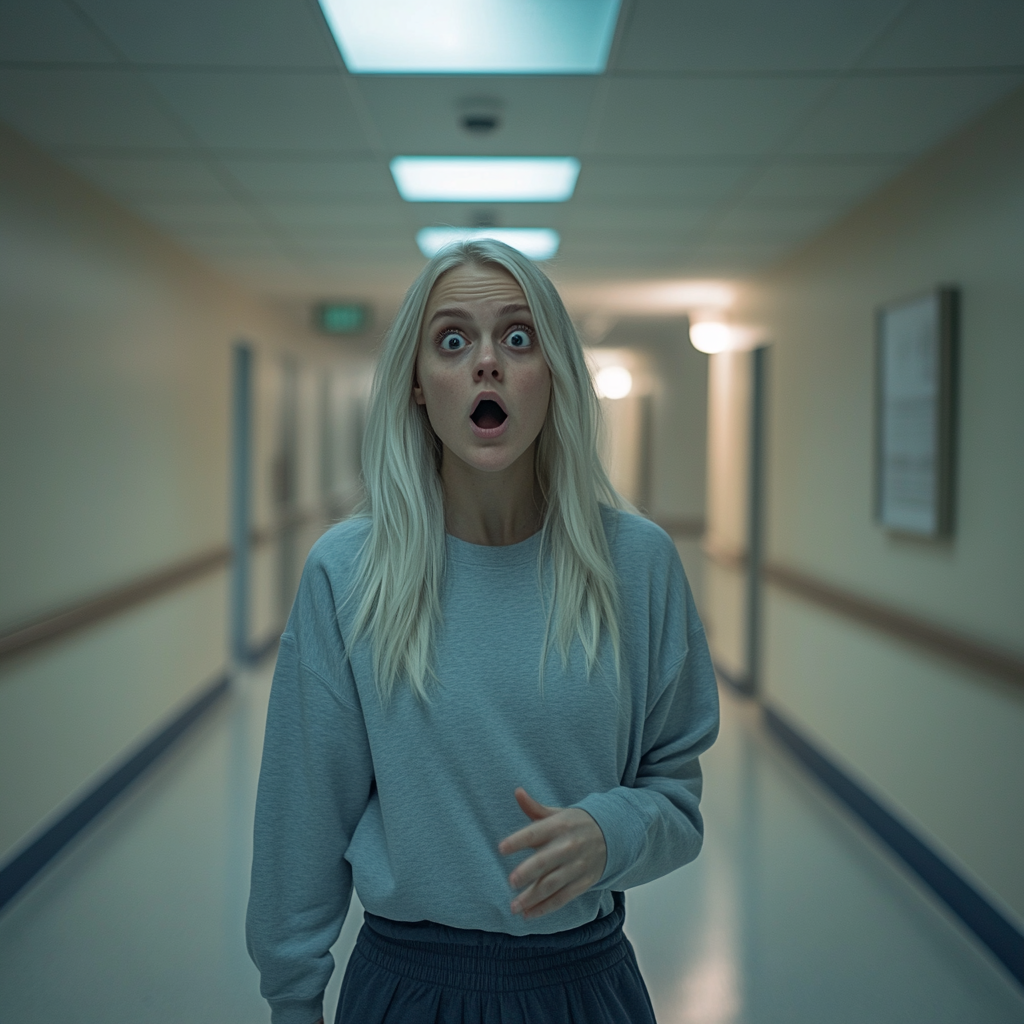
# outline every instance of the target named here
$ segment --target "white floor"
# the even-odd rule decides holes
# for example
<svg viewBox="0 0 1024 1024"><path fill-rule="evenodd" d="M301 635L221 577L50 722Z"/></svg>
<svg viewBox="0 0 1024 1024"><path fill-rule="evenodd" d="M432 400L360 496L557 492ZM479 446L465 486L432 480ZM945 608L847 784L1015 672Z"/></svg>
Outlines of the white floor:
<svg viewBox="0 0 1024 1024"><path fill-rule="evenodd" d="M707 843L697 863L628 894L628 927L661 1024L1006 1024L1024 1022L1024 994L991 957L762 733L753 710L724 695L723 737L705 760ZM22 1024L255 1024L269 1020L243 940L252 808L270 669L241 680L233 695L9 907L0 919L0 1021ZM342 967L362 917L355 905L334 952ZM328 991L328 1008L332 1012L341 971Z"/></svg>

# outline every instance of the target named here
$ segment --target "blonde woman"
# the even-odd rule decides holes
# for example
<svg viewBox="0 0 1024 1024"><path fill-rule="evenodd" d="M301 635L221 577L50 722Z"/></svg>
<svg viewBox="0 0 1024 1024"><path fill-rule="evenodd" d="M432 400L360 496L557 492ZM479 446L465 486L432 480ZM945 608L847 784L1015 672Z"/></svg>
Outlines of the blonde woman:
<svg viewBox="0 0 1024 1024"><path fill-rule="evenodd" d="M611 487L595 451L599 409L578 338L554 286L527 258L496 241L478 241L448 248L431 260L410 289L386 340L375 378L364 447L365 506L319 539L308 559L280 651L271 696L258 798L247 940L276 1024L313 1024L321 1017L323 992L334 966L331 952L356 888L367 914L344 978L336 1021L351 1024L644 1024L655 1016L624 932L624 890L662 875L697 857L702 841L699 757L718 733L717 694L704 635L674 546L658 527L633 512Z"/></svg>

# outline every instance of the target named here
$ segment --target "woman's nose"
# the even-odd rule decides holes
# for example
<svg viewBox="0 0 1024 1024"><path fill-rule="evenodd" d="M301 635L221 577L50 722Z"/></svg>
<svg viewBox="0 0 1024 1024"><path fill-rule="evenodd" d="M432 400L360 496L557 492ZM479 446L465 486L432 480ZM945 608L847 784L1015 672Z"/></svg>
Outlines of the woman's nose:
<svg viewBox="0 0 1024 1024"><path fill-rule="evenodd" d="M500 380L502 375L501 367L495 347L490 343L484 343L479 350L479 355L474 368L474 378L478 381L489 379Z"/></svg>

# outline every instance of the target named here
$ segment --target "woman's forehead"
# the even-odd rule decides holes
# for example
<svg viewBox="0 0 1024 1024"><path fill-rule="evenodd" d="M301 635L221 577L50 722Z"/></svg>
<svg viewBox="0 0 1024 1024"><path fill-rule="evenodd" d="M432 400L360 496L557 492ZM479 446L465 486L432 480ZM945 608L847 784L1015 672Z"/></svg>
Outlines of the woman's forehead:
<svg viewBox="0 0 1024 1024"><path fill-rule="evenodd" d="M522 289L509 272L498 266L490 264L481 265L467 264L446 271L435 283L428 298L427 309L428 318L434 310L448 306L491 305L528 304Z"/></svg>

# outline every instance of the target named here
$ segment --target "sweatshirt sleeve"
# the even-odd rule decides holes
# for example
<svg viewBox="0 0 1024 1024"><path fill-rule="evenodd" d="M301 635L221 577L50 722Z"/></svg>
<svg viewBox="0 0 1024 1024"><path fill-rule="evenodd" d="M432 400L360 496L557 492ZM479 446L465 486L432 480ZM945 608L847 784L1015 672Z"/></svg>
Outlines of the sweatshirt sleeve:
<svg viewBox="0 0 1024 1024"><path fill-rule="evenodd" d="M372 763L362 715L337 622L329 583L323 570L308 564L280 650L271 692L256 807L252 876L246 927L248 950L261 975L261 992L270 1004L273 1024L312 1024L321 1016L323 993L335 965L330 949L337 938L351 902L352 870L344 857L352 835L368 803L373 782Z"/></svg>
<svg viewBox="0 0 1024 1024"><path fill-rule="evenodd" d="M589 812L603 831L607 847L606 870L594 888L622 890L651 881L695 859L703 843L703 822L699 809L703 780L698 758L717 738L719 719L717 687L705 636L687 587L686 595L688 628L684 655L664 673L644 720L641 757L634 782L605 792L591 794L575 805Z"/></svg>

